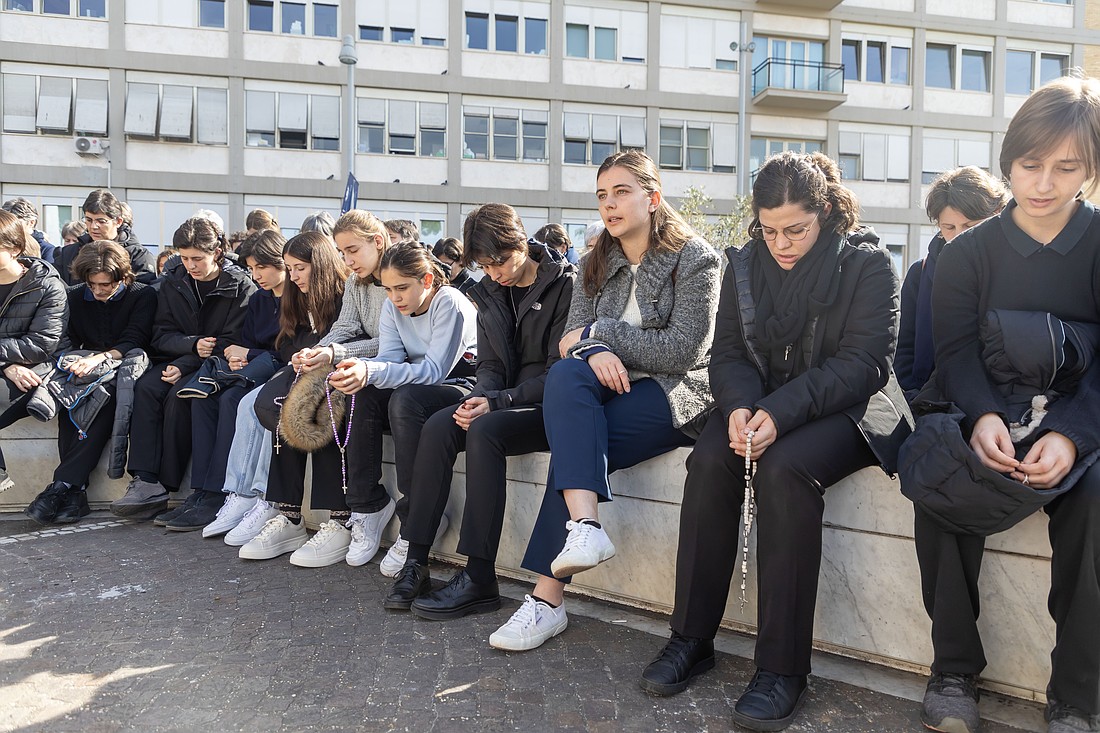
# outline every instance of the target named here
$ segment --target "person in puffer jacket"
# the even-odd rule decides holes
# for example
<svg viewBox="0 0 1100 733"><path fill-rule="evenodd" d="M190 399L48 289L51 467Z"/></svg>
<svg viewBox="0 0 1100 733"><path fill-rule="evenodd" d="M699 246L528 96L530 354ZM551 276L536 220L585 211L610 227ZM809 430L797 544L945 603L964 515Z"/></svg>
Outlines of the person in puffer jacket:
<svg viewBox="0 0 1100 733"><path fill-rule="evenodd" d="M68 367L69 378L81 378L93 373L106 363L117 365L129 352L149 349L157 294L148 286L134 282L128 253L114 241L96 241L82 248L72 267L74 275L83 283L68 292L68 338L73 348L90 352ZM80 428L65 409L59 409L58 430L58 450L60 462L53 475L53 480L28 506L25 513L40 524L75 522L89 513L86 491L90 474L97 464L111 435L115 417L116 380L110 379L99 383L109 396L89 424Z"/></svg>
<svg viewBox="0 0 1100 733"><path fill-rule="evenodd" d="M112 504L111 511L120 516L150 518L166 509L169 491L178 490L186 470L191 448L190 403L175 396L210 355L223 353L229 345L239 345L249 298L257 289L246 272L224 260L227 244L223 232L207 218L191 217L178 228L173 237L173 244L179 251L180 262L169 269L159 291L152 341L153 358L157 363L137 381L131 428L131 441L128 470L132 477L126 495Z"/></svg>
<svg viewBox="0 0 1100 733"><path fill-rule="evenodd" d="M81 248L94 241L101 240L115 241L126 250L131 260L131 268L137 281L150 284L156 277L155 257L141 245L130 224L125 221L123 204L109 191L98 188L89 194L82 206L87 231L80 235L75 243L62 247L54 253L54 262L63 280L70 285L77 285L81 282L72 276L71 267Z"/></svg>
<svg viewBox="0 0 1100 733"><path fill-rule="evenodd" d="M40 259L22 257L26 246L26 236L22 221L9 212L0 210L0 371L0 430L28 415L27 407L37 389L50 371L55 353L66 345L65 332L68 320L68 309L64 284L52 266ZM8 475L6 462L0 452L0 492L14 485Z"/></svg>

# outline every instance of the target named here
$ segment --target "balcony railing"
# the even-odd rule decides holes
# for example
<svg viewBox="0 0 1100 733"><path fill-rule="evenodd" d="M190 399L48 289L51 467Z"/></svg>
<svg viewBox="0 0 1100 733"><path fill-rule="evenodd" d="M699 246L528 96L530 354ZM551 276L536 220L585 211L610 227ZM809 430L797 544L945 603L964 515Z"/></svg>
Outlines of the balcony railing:
<svg viewBox="0 0 1100 733"><path fill-rule="evenodd" d="M752 78L754 96L769 87L781 89L844 94L844 70L841 64L774 58L768 58L755 67Z"/></svg>

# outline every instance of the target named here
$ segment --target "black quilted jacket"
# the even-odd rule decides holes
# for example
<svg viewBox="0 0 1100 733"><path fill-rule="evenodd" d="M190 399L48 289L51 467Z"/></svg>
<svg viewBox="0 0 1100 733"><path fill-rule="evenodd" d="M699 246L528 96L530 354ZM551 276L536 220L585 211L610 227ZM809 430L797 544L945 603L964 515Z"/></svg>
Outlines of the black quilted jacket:
<svg viewBox="0 0 1100 733"><path fill-rule="evenodd" d="M43 376L49 372L55 353L67 347L68 341L66 336L68 309L65 286L55 269L45 261L35 258L20 258L19 262L27 268L26 273L18 281L8 297L0 306L0 370L12 364L19 364L32 368Z"/></svg>

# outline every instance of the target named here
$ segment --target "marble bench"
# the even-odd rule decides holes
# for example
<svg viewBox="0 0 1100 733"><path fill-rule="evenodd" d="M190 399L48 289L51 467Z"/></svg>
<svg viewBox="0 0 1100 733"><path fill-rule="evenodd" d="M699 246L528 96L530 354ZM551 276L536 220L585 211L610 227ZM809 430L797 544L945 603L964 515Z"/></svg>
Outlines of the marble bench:
<svg viewBox="0 0 1100 733"><path fill-rule="evenodd" d="M827 490L822 561L814 644L823 650L910 671L926 671L931 658L930 625L921 603L918 571L912 537L912 508L893 482L876 469L866 469ZM1027 699L1043 700L1054 637L1053 623L1046 610L1050 552L1045 516L1038 513L1007 532L990 538L981 579L982 603L981 625L989 664L984 675L985 687ZM619 550L615 559L576 578L574 592L665 613L671 612L679 510L688 449L681 449L613 475L614 502L601 506L601 517ZM26 420L4 429L1 443L15 487L0 494L0 511L18 512L49 482L56 463L55 425ZM509 502L498 559L501 574L519 578L531 577L518 567L541 500L549 457L544 452L508 460ZM452 524L435 552L439 558L454 559L465 488L464 462L459 458L447 512ZM755 600L751 591L744 615L739 612L739 583L735 580L724 621L732 629L751 632L755 629ZM102 462L93 477L88 498L102 508L125 491L126 480L107 480ZM386 440L386 486L395 487L390 443ZM306 520L313 524L324 519L316 512Z"/></svg>

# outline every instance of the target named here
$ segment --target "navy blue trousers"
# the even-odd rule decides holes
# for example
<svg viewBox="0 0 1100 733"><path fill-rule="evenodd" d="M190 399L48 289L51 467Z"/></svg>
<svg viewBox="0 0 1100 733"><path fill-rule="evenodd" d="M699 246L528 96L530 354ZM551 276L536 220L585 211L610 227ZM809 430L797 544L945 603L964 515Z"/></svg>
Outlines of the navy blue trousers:
<svg viewBox="0 0 1100 733"><path fill-rule="evenodd" d="M551 368L545 385L543 408L546 437L552 453L545 494L522 564L526 569L551 578L550 564L562 549L567 536L566 523L571 518L562 491L569 488L594 491L602 502L612 499L608 476L616 470L629 467L679 447L693 444L691 438L673 426L671 411L662 387L650 378L632 383L630 392L621 395L603 386L585 360L562 359Z"/></svg>

